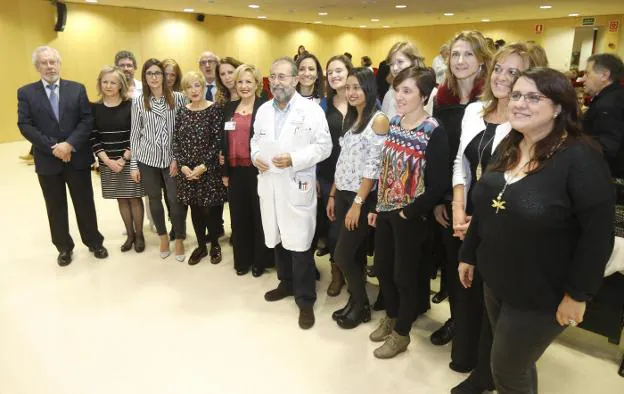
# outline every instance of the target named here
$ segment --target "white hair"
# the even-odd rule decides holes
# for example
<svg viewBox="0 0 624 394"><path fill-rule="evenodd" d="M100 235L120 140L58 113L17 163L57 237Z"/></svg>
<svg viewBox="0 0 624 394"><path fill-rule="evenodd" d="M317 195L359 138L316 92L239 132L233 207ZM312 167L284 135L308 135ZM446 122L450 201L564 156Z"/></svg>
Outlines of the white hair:
<svg viewBox="0 0 624 394"><path fill-rule="evenodd" d="M445 50L449 50L449 45L446 43L444 44L440 47L440 53L444 52Z"/></svg>
<svg viewBox="0 0 624 394"><path fill-rule="evenodd" d="M199 58L198 61L201 61L202 58L207 57L214 57L218 63L220 60L220 58L214 53L210 51L206 51L202 53Z"/></svg>
<svg viewBox="0 0 624 394"><path fill-rule="evenodd" d="M34 66L36 67L38 66L39 58L40 54L44 52L52 52L52 53L58 62L59 63L61 63L61 57L59 52L55 48L48 46L41 46L36 48L32 55L32 61Z"/></svg>

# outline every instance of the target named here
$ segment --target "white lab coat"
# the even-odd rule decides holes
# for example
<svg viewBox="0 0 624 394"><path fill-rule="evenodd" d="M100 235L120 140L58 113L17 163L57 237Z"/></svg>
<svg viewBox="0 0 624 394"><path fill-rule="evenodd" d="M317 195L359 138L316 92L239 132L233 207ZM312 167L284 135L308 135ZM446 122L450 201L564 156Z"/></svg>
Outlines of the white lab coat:
<svg viewBox="0 0 624 394"><path fill-rule="evenodd" d="M291 106L279 138L275 138L275 111L272 100L262 105L258 110L254 124L254 135L250 141L251 157L254 161L259 156L264 162L271 160L262 155L261 149L268 144L276 144L278 153L289 153L292 159L292 166L284 169L280 172L267 171L258 175L258 190L263 228L267 247L272 248L281 242L285 249L299 252L306 251L310 248L316 225L317 196L316 191L316 164L330 156L332 149L332 141L324 112L319 105L296 94L290 101Z"/></svg>

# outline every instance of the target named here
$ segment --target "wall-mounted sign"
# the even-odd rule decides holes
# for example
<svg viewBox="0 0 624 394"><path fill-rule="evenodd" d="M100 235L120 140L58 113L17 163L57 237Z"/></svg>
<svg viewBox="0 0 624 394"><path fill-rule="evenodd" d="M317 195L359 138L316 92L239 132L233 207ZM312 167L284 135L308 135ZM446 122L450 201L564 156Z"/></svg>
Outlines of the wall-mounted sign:
<svg viewBox="0 0 624 394"><path fill-rule="evenodd" d="M609 21L609 32L619 32L619 21L617 20L613 20Z"/></svg>
<svg viewBox="0 0 624 394"><path fill-rule="evenodd" d="M544 26L542 25L544 24L536 24L535 27L535 32L536 34L540 34L543 33Z"/></svg>
<svg viewBox="0 0 624 394"><path fill-rule="evenodd" d="M593 26L595 23L595 17L584 17L586 18L582 18L582 26Z"/></svg>

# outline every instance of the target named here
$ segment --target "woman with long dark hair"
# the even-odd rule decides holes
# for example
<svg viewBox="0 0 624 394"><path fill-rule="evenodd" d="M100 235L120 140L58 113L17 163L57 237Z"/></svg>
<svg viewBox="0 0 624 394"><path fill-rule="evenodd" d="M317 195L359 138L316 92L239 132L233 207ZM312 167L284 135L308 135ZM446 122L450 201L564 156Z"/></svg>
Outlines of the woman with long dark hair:
<svg viewBox="0 0 624 394"><path fill-rule="evenodd" d="M301 94L302 97L307 98L319 103L324 96L324 85L323 70L321 65L315 55L306 52L298 58L297 63L299 82L296 87L297 91Z"/></svg>
<svg viewBox="0 0 624 394"><path fill-rule="evenodd" d="M422 247L428 232L428 217L435 204L439 201L450 182L448 155L448 143L445 131L436 120L427 113L425 106L435 84L435 74L429 69L412 67L402 70L393 81L398 109L404 115L397 115L390 121L390 130L382 149L378 191L377 215L373 213L369 214L369 224L376 225L375 242L375 267L386 306L386 314L370 337L373 342L385 342L373 352L376 358L391 358L406 350L410 342L409 333L417 312L417 307L422 298L428 299L429 272L422 260Z"/></svg>
<svg viewBox="0 0 624 394"><path fill-rule="evenodd" d="M182 92L181 84L183 76L181 69L178 63L173 59L165 59L162 63L164 67L165 71L165 79L167 84L169 88L172 92Z"/></svg>
<svg viewBox="0 0 624 394"><path fill-rule="evenodd" d="M228 102L238 100L239 98L237 94L236 87L234 80L234 74L236 69L244 63L232 57L225 57L220 59L216 70L216 77L217 92L214 102L221 107L225 106Z"/></svg>
<svg viewBox="0 0 624 394"><path fill-rule="evenodd" d="M485 304L493 332L491 363L495 386L498 393L538 393L537 373L535 364L550 344L568 327L582 323L587 301L600 289L605 267L613 247L614 194L608 169L600 152L581 131L575 92L568 78L560 72L544 67L523 72L513 86L507 111L512 130L499 147L499 157L477 183L472 194L474 213L460 253L459 277L463 287L473 286L475 263L483 280Z"/></svg>
<svg viewBox="0 0 624 394"><path fill-rule="evenodd" d="M347 281L350 297L347 305L331 315L340 327L348 329L357 327L360 323L370 321L371 315L369 303L365 287L366 283L364 273L366 258L366 243L368 232L367 215L374 207L374 193L371 193L378 177L381 151L389 126L388 118L376 108L377 95L374 74L366 67L354 68L349 74L346 83L346 96L349 104L343 127L345 131L340 138L341 151L337 162L334 183L330 192L327 207L327 216L338 228L338 236L334 256L335 263L339 266Z"/></svg>
<svg viewBox="0 0 624 394"><path fill-rule="evenodd" d="M322 207L326 207L328 203L330 190L334 181L336 165L340 151L339 139L342 134L344 118L347 114L348 104L346 96L346 83L348 75L353 68L351 61L343 55L336 55L329 59L326 66L327 77L326 82L327 97L321 100L320 105L325 111L333 146L331 156L317 165L317 178L320 186ZM325 230L330 255L331 267L331 279L327 291L328 295L334 297L339 295L344 284L344 278L340 269L333 261L333 256L337 235L337 228L330 222Z"/></svg>
<svg viewBox="0 0 624 394"><path fill-rule="evenodd" d="M132 120L130 141L132 158L130 166L132 179L137 183L142 182L149 199L149 208L160 239L160 256L164 259L170 255L169 240L166 228L164 211L162 203L161 182L165 182L169 203L171 220L175 237L175 253L177 261L184 261L185 257L183 240L186 232L182 205L178 203L174 178L178 172L178 165L171 149L177 111L185 105L185 96L181 93L171 91L165 82L164 77L165 69L160 61L152 58L145 62L142 69L142 76L143 94L132 101Z"/></svg>

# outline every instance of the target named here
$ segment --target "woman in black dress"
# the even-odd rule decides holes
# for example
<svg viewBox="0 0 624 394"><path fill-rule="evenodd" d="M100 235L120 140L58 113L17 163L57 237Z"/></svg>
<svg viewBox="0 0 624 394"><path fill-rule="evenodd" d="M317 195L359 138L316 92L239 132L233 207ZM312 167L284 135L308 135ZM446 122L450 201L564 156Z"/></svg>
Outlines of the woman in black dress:
<svg viewBox="0 0 624 394"><path fill-rule="evenodd" d="M130 145L131 113L131 100L129 99L127 82L122 72L118 68L107 66L101 70L97 80L97 90L101 98L99 102L92 105L92 109L94 117L94 128L91 138L93 151L98 158L101 177L102 194L105 199L117 199L121 215L126 229L127 239L121 247L121 251L125 252L131 249L133 245L136 252L142 252L145 248L145 242L143 234L143 224L144 208L142 198L145 194L142 183L134 183L130 176L130 168L128 164L131 158Z"/></svg>
<svg viewBox="0 0 624 394"><path fill-rule="evenodd" d="M198 244L188 261L189 265L194 265L209 254L205 243L211 242L210 254L212 264L218 264L222 259L221 249L218 240L218 230L220 223L219 208L225 201L226 193L221 177L221 169L219 163L219 153L221 146L221 128L223 124L223 113L221 109L205 99L206 82L203 74L192 70L186 74L182 82L182 88L191 102L177 112L176 125L173 141L173 151L178 163L180 170L176 177L177 197L180 203L190 206L193 225ZM207 228L210 240L206 235Z"/></svg>
<svg viewBox="0 0 624 394"><path fill-rule="evenodd" d="M546 68L536 68L523 73L515 83L509 97L508 116L513 130L499 147L498 158L475 186L472 196L474 211L460 254L459 279L466 288L473 285L475 263L483 280L485 304L493 332L491 364L494 381L498 393L538 393L535 364L550 344L569 325L574 326L582 322L587 301L598 292L613 246L614 194L608 169L599 149L581 132L575 91L570 82L561 72Z"/></svg>

